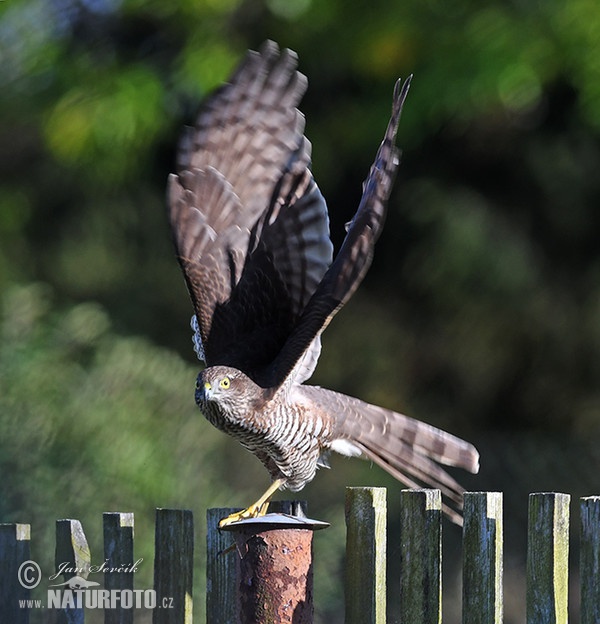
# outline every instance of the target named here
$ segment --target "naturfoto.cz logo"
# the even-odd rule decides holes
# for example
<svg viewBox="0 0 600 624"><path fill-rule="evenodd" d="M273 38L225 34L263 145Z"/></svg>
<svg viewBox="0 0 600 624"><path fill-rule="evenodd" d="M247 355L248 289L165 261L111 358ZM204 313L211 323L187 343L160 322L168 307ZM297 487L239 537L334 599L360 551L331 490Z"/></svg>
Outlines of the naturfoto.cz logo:
<svg viewBox="0 0 600 624"><path fill-rule="evenodd" d="M40 600L23 599L19 601L20 608L91 609L138 609L173 608L173 598L161 598L161 604L157 604L157 598L156 591L152 589L104 589L100 587L100 583L86 579L87 574L100 572L107 573L132 573L137 571L137 566L144 560L140 559L133 564L109 567L107 561L97 566L90 566L85 569L72 567L67 563L63 563L58 566L58 571L47 578L51 581L55 580L61 575L74 574L66 582L62 583L51 584L47 590L47 599L45 604ZM18 581L26 589L32 589L38 586L42 579L42 572L40 566L35 561L29 560L22 563L18 571Z"/></svg>

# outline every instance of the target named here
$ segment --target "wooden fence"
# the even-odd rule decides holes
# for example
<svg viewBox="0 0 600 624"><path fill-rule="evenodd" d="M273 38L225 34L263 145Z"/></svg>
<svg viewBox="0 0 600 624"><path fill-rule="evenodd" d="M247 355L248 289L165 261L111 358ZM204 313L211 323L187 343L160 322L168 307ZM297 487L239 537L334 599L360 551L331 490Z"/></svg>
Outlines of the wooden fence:
<svg viewBox="0 0 600 624"><path fill-rule="evenodd" d="M192 620L192 591L194 532L192 513L186 510L156 510L155 538L154 589L134 589L133 513L104 513L104 548L102 569L92 568L90 550L80 523L76 520L57 520L55 564L62 575L50 580L30 557L30 526L23 524L0 524L0 623L27 624L31 612L44 607L45 621L83 623L87 609L103 607L105 624L131 624L140 608L151 609L153 624L189 624ZM442 623L441 536L441 498L438 490L405 490L401 492L400 530L398 534L401 572L393 591L400 591L400 623ZM347 536L345 598L347 624L383 624L386 620L386 493L384 488L348 488L346 499ZM529 496L526 590L526 619L527 624L567 623L570 495L558 493L536 493ZM503 535L502 494L495 492L465 493L462 560L463 578L463 623L500 623L503 616ZM236 581L230 561L236 557L231 535L217 530L218 519L229 510L208 510L207 563L207 623L218 624L236 621ZM581 624L600 623L600 495L579 499L579 560ZM32 604L31 587L41 583L53 604ZM101 579L103 571L103 586L93 579ZM109 600L118 594L117 602Z"/></svg>

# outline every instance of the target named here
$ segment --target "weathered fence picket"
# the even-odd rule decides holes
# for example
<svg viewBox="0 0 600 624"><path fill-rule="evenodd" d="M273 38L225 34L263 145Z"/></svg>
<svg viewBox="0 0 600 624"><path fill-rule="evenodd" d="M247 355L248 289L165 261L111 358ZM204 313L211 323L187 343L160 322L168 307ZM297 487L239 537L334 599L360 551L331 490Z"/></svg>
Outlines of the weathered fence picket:
<svg viewBox="0 0 600 624"><path fill-rule="evenodd" d="M439 624L442 620L441 536L442 505L440 490L401 490L401 511L399 539L400 546L400 576L399 583L400 605L400 621L422 624Z"/></svg>
<svg viewBox="0 0 600 624"><path fill-rule="evenodd" d="M527 624L568 624L568 563L569 541L569 511L570 495L558 493L533 493L529 498L527 565Z"/></svg>
<svg viewBox="0 0 600 624"><path fill-rule="evenodd" d="M27 563L30 559L30 524L0 524L0 622L10 622L16 624L29 624L29 611L20 607L20 601L29 599L30 593L29 585L33 585L36 579L37 569L27 567ZM17 581L20 577L22 582Z"/></svg>
<svg viewBox="0 0 600 624"><path fill-rule="evenodd" d="M83 589L78 589L82 583L79 579L87 580L91 563L91 555L87 540L80 522L72 519L64 519L56 521L56 539L55 564L57 572L54 585L71 598L57 610L57 624L83 624L85 617L84 608L82 604ZM64 580L61 586L60 580L61 575Z"/></svg>
<svg viewBox="0 0 600 624"><path fill-rule="evenodd" d="M103 516L104 542L104 587L109 590L124 590L133 591L134 587L134 513L105 512ZM126 607L120 602L118 606L105 609L104 624L133 624L134 609Z"/></svg>
<svg viewBox="0 0 600 624"><path fill-rule="evenodd" d="M347 527L345 585L346 624L386 624L386 531L387 513L386 488L346 488L345 514Z"/></svg>
<svg viewBox="0 0 600 624"><path fill-rule="evenodd" d="M76 519L56 521L55 573L36 571L30 552L30 526L25 524L0 524L0 623L29 624L30 609L22 601L32 600L27 584L45 579L48 594L63 596L61 607L46 605L46 621L73 624L83 624L86 610L73 598L97 591L134 592L134 519L132 513L105 513L103 517L104 539L104 560L96 562L94 572L104 571L103 589L90 573L91 555L83 529ZM399 533L388 537L400 554L400 576L393 582L400 593L400 622L441 623L441 496L438 490L405 490L400 493ZM346 623L381 624L386 621L386 492L384 488L348 488L346 499ZM536 493L529 496L526 605L527 624L567 624L567 604L570 495L558 493ZM503 616L502 574L503 542L502 494L497 492L471 492L465 494L463 537L463 624L500 624ZM192 623L193 519L191 511L160 509L156 511L154 581L156 601L152 616L154 624L188 624ZM250 571L240 574L240 551L231 534L218 529L218 521L233 509L208 509L206 602L208 623L239 623L240 582L260 584ZM582 624L600 623L600 496L581 498L579 510L579 568ZM141 613L120 603L104 611L105 624L133 624ZM303 574L310 575L312 548L308 542L296 543L304 563L310 563ZM312 622L312 608L305 608L301 599L294 608L298 618L289 621ZM277 512L305 514L296 502L276 504ZM280 579L275 570L269 571L270 554L255 569ZM267 530L280 531L286 542L275 559L296 539L283 536L283 529L274 522Z"/></svg>
<svg viewBox="0 0 600 624"><path fill-rule="evenodd" d="M227 532L220 531L218 527L219 521L233 513L241 510L239 508L213 508L207 510L207 551L206 574L206 604L207 622L235 622L237 615L237 580L239 576L239 558L234 556L226 556L226 554L235 548L233 536Z"/></svg>
<svg viewBox="0 0 600 624"><path fill-rule="evenodd" d="M581 498L580 545L580 560L579 571L581 587L581 624L597 624L600 620L600 496Z"/></svg>
<svg viewBox="0 0 600 624"><path fill-rule="evenodd" d="M156 592L157 607L153 611L153 624L192 624L193 553L194 548L192 512L188 510L156 509L155 539L154 587Z"/></svg>
<svg viewBox="0 0 600 624"><path fill-rule="evenodd" d="M503 619L503 527L502 496L501 492L469 492L464 495L463 554L463 624L501 624Z"/></svg>

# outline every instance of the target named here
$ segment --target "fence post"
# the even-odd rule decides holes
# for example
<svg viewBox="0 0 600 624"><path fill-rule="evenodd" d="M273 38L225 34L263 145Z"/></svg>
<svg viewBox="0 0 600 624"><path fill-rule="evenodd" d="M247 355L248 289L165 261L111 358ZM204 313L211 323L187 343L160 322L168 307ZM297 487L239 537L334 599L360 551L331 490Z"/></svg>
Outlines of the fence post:
<svg viewBox="0 0 600 624"><path fill-rule="evenodd" d="M562 493L534 493L529 495L527 565L527 624L568 624L568 590L569 508L570 496Z"/></svg>
<svg viewBox="0 0 600 624"><path fill-rule="evenodd" d="M241 510L240 508L213 508L207 510L207 549L206 572L206 617L207 624L220 622L227 623L236 623L238 618L238 606L237 587L239 580L239 557L233 553L235 549L235 541L230 533L219 530L218 525L221 519Z"/></svg>
<svg viewBox="0 0 600 624"><path fill-rule="evenodd" d="M60 589L65 595L70 591L73 599L71 605L58 610L57 621L61 624L83 624L85 616L82 602L84 597L85 587L81 588L79 584L86 583L91 563L91 553L80 521L72 519L62 519L56 521L56 538L55 563L57 574L53 581L54 585L59 585L58 576L62 575L65 581ZM91 580L90 584L97 584Z"/></svg>
<svg viewBox="0 0 600 624"><path fill-rule="evenodd" d="M105 570L104 575L104 587L108 590L133 590L134 584L133 568L134 562L133 548L134 530L134 513L104 512L103 517ZM134 608L124 608L121 604L116 609L106 608L104 612L104 624L133 624Z"/></svg>
<svg viewBox="0 0 600 624"><path fill-rule="evenodd" d="M239 604L238 587L240 580L240 559L235 542L234 536L229 531L219 530L219 521L233 513L241 510L241 508L213 508L207 510L206 612L207 623L220 622L237 622L239 618ZM268 511L306 517L306 503L302 501L271 501Z"/></svg>
<svg viewBox="0 0 600 624"><path fill-rule="evenodd" d="M13 523L14 524L0 524L0 621L18 624L29 624L29 609L20 607L19 601L28 599L30 595L30 588L23 586L28 584L33 587L41 572L25 563L30 560L30 525Z"/></svg>
<svg viewBox="0 0 600 624"><path fill-rule="evenodd" d="M441 576L441 494L439 490L423 489L401 490L400 547L400 621L415 624L441 624L441 597L442 593Z"/></svg>
<svg viewBox="0 0 600 624"><path fill-rule="evenodd" d="M155 540L154 585L156 592L157 605L153 612L153 624L192 624L193 550L194 546L193 535L193 516L191 510L163 509L156 509Z"/></svg>
<svg viewBox="0 0 600 624"><path fill-rule="evenodd" d="M347 530L346 547L345 606L345 624L386 624L386 533L387 509L385 488L346 487L346 495L345 514Z"/></svg>
<svg viewBox="0 0 600 624"><path fill-rule="evenodd" d="M233 510L225 509L213 509L208 513L207 610L208 622L218 621L248 624L258 622L276 622L280 624L312 624L313 612L312 541L314 530L327 527L327 523L310 520L302 515L294 516L288 513L271 513L261 517L240 521L219 530L217 521ZM274 502L268 508L296 512L300 503ZM231 533L233 540L224 537L223 532Z"/></svg>
<svg viewBox="0 0 600 624"><path fill-rule="evenodd" d="M462 620L463 624L501 624L503 620L503 535L502 492L466 492L464 496L463 555L463 611Z"/></svg>
<svg viewBox="0 0 600 624"><path fill-rule="evenodd" d="M583 497L580 502L581 506L580 539L580 563L581 603L581 624L597 624L600 620L600 496Z"/></svg>

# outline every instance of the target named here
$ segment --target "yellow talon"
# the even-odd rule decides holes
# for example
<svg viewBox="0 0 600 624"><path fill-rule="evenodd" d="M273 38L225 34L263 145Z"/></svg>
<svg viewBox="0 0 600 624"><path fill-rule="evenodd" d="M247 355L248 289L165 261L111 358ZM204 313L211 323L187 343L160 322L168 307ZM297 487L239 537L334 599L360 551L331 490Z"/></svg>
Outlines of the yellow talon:
<svg viewBox="0 0 600 624"><path fill-rule="evenodd" d="M219 521L219 528L222 528L226 526L246 519L264 516L267 512L269 503L267 502L259 507L254 503L247 508L238 512L233 513Z"/></svg>
<svg viewBox="0 0 600 624"><path fill-rule="evenodd" d="M220 520L219 525L219 529L229 525L246 519L264 516L267 512L270 498L285 481L282 479L276 479L262 496L254 503L244 510L234 513Z"/></svg>

